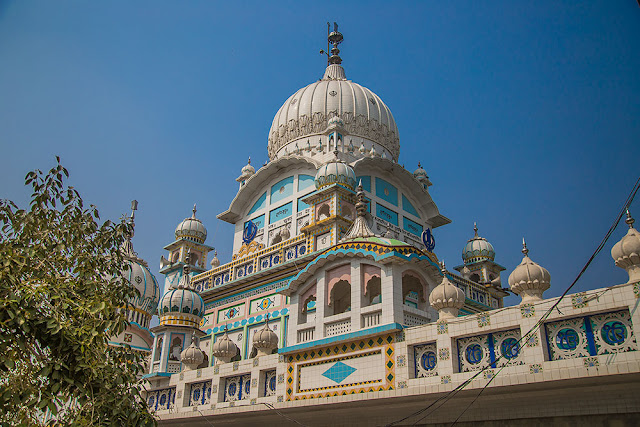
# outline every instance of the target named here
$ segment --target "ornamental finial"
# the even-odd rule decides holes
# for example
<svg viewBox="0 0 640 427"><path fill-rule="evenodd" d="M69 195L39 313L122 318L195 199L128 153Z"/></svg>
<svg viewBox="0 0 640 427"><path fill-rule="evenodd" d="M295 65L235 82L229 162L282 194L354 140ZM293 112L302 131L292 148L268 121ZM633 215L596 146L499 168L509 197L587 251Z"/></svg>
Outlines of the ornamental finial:
<svg viewBox="0 0 640 427"><path fill-rule="evenodd" d="M526 244L525 239L523 236L522 242L523 246L522 253L526 256L528 256L528 253L529 251Z"/></svg>
<svg viewBox="0 0 640 427"><path fill-rule="evenodd" d="M444 259L440 261L440 270L443 275L443 277L446 273L446 268Z"/></svg>
<svg viewBox="0 0 640 427"><path fill-rule="evenodd" d="M197 210L195 202L192 210L193 214L192 215L193 220L194 219L196 218L196 214Z"/></svg>
<svg viewBox="0 0 640 427"><path fill-rule="evenodd" d="M630 229L633 228L633 225L635 221L633 217L632 217L628 208L626 210L626 216L625 223L628 224L628 225Z"/></svg>
<svg viewBox="0 0 640 427"><path fill-rule="evenodd" d="M335 64L341 64L341 59L339 55L340 51L337 46L343 41L343 36L338 30L338 25L335 21L333 31L331 31L331 26L329 22L327 22L327 38L328 42L327 46L327 50L320 50L320 54L326 54L328 58L328 65Z"/></svg>
<svg viewBox="0 0 640 427"><path fill-rule="evenodd" d="M477 224L478 223L474 222L474 237L476 238L480 237L478 235L478 229Z"/></svg>

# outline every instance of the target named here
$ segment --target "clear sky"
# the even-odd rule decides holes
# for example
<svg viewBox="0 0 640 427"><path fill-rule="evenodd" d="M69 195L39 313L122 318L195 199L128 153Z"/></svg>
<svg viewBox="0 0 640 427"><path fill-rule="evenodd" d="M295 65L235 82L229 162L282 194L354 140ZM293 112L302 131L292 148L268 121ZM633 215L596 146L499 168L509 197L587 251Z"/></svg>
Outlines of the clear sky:
<svg viewBox="0 0 640 427"><path fill-rule="evenodd" d="M174 240L174 229L197 202L199 215L210 232L207 243L217 248L222 263L231 261L232 226L216 219L237 193L236 178L250 155L256 167L266 162L268 130L279 107L294 91L322 77L326 61L317 51L326 47L326 21L337 21L346 41L340 46L347 77L375 91L392 110L400 132L400 163L413 171L420 159L434 185L429 189L441 212L453 223L435 230L437 255L451 267L459 264L462 247L473 234L473 221L497 251L496 261L507 268L502 283L521 259L521 237L526 236L531 258L551 271L551 287L546 296L558 296L576 275L607 230L640 172L640 9L636 0L574 1L285 2L137 1L0 1L0 196L26 205L30 192L22 183L28 170L51 168L58 154L84 199L97 205L104 219L116 219L128 211L131 199L139 200L134 247L157 274L162 247ZM627 229L623 222L576 290L596 288L626 281L626 273L614 266L608 251ZM640 200L631 205L640 223Z"/></svg>

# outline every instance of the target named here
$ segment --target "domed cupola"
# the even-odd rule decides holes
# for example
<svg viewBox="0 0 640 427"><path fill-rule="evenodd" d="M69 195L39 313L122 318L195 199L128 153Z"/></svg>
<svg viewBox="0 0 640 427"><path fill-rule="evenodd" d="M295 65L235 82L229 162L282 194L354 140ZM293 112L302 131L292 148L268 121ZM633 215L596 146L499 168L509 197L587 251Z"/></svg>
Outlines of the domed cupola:
<svg viewBox="0 0 640 427"><path fill-rule="evenodd" d="M485 260L494 261L495 257L495 251L492 245L484 238L478 235L477 223L474 223L474 232L475 234L473 238L469 240L463 249L462 254L462 258L465 265Z"/></svg>
<svg viewBox="0 0 640 427"><path fill-rule="evenodd" d="M225 328L225 334L220 338L212 345L212 349L211 353L216 359L216 364L227 363L239 353L239 350L236 344L230 339Z"/></svg>
<svg viewBox="0 0 640 427"><path fill-rule="evenodd" d="M328 40L333 46L328 53L328 65L322 78L297 91L286 100L275 115L269 134L268 150L270 161L297 151L306 157L321 154L328 141L322 142L322 135L326 136L328 129L334 118L339 119L344 133L350 135L356 143L366 144L368 150L376 144L376 151L397 161L400 149L397 125L390 110L380 97L368 89L347 79L337 47L343 39L336 26L328 35ZM361 153L356 150L350 150L353 156L363 157ZM328 147L329 153L335 147ZM309 147L303 151L299 147ZM318 137L321 141L318 148Z"/></svg>
<svg viewBox="0 0 640 427"><path fill-rule="evenodd" d="M235 179L238 183L239 182L242 187L248 179L255 174L255 169L251 164L251 159L249 156L248 161L248 163L241 169L241 173L239 177Z"/></svg>
<svg viewBox="0 0 640 427"><path fill-rule="evenodd" d="M176 228L175 233L176 240L185 239L194 241L200 243L204 243L207 237L207 230L199 219L196 218L196 205L194 204L192 216L184 219Z"/></svg>
<svg viewBox="0 0 640 427"><path fill-rule="evenodd" d="M160 303L158 311L161 325L180 325L198 328L204 315L204 302L201 296L193 289L189 275L190 267L188 261L183 267L183 273L176 287L171 287L164 295Z"/></svg>
<svg viewBox="0 0 640 427"><path fill-rule="evenodd" d="M318 190L334 184L338 184L351 190L355 190L356 180L355 172L352 167L338 158L338 151L334 151L335 158L321 166L317 171L315 178L315 185Z"/></svg>
<svg viewBox="0 0 640 427"><path fill-rule="evenodd" d="M271 329L268 324L268 316L264 326L261 330L255 332L253 339L253 344L256 349L259 356L272 354L273 350L278 349L278 336Z"/></svg>
<svg viewBox="0 0 640 427"><path fill-rule="evenodd" d="M550 288L550 275L548 271L530 259L528 256L529 251L523 237L523 247L522 252L524 256L521 262L508 277L508 282L512 291L522 297L522 302L525 303L543 300L543 292Z"/></svg>
<svg viewBox="0 0 640 427"><path fill-rule="evenodd" d="M148 321L157 308L160 297L160 288L158 283L153 275L150 271L147 262L138 257L138 254L133 250L132 239L134 235L135 221L135 210L137 210L137 200L132 201L132 213L130 217L131 233L123 244L122 248L122 252L128 267L121 273L124 277L134 288L138 290L139 295L131 298L130 302L136 310L139 310L147 314ZM149 323L140 321L139 323Z"/></svg>
<svg viewBox="0 0 640 427"><path fill-rule="evenodd" d="M442 261L440 267L443 278L440 284L433 289L429 296L429 302L431 306L439 312L439 319L448 319L457 317L459 310L464 307L465 301L465 294L463 290L451 283L447 277L447 272L444 261Z"/></svg>
<svg viewBox="0 0 640 427"><path fill-rule="evenodd" d="M618 242L614 245L611 251L611 255L615 263L615 265L626 270L629 275L629 282L636 281L640 281L640 233L633 227L634 221L627 208L627 217L625 221L628 224L629 228L626 235Z"/></svg>
<svg viewBox="0 0 640 427"><path fill-rule="evenodd" d="M426 172L422 167L420 162L418 162L418 168L414 171L413 175L415 179L421 183L424 187L427 187L431 185L431 183Z"/></svg>

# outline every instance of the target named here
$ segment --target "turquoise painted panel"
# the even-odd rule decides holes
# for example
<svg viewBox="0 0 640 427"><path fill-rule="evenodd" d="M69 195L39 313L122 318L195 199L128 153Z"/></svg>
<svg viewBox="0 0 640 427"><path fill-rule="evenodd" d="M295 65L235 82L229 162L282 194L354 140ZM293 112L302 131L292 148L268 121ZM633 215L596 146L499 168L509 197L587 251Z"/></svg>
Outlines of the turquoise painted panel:
<svg viewBox="0 0 640 427"><path fill-rule="evenodd" d="M250 215L255 212L259 210L264 208L266 205L266 190L255 203L248 213L248 215Z"/></svg>
<svg viewBox="0 0 640 427"><path fill-rule="evenodd" d="M398 206L398 191L396 187L384 180L380 178L376 177L375 183L376 185L376 196L394 205L394 206Z"/></svg>
<svg viewBox="0 0 640 427"><path fill-rule="evenodd" d="M262 229L264 226L264 222L265 216L264 214L250 220L256 225L258 229ZM248 222L247 220L244 225L245 225L245 228Z"/></svg>
<svg viewBox="0 0 640 427"><path fill-rule="evenodd" d="M371 177L369 176L360 176L356 178L356 185L361 182L364 190L370 193L371 191Z"/></svg>
<svg viewBox="0 0 640 427"><path fill-rule="evenodd" d="M297 212L300 212L305 209L311 206L309 205L302 200L302 198L299 198L297 202Z"/></svg>
<svg viewBox="0 0 640 427"><path fill-rule="evenodd" d="M315 177L310 175L299 175L298 178L298 186L297 190L300 191L308 188L315 185Z"/></svg>
<svg viewBox="0 0 640 427"><path fill-rule="evenodd" d="M407 231L418 236L422 236L423 226L411 220L406 217L403 217L403 228Z"/></svg>
<svg viewBox="0 0 640 427"><path fill-rule="evenodd" d="M418 217L420 217L417 211L403 193L402 198L402 208L407 212Z"/></svg>
<svg viewBox="0 0 640 427"><path fill-rule="evenodd" d="M272 224L278 221L286 218L292 215L292 202L290 202L280 207L270 211L269 220L271 225Z"/></svg>
<svg viewBox="0 0 640 427"><path fill-rule="evenodd" d="M376 215L380 218L385 220L397 226L398 226L398 214L394 211L385 207L378 203L377 206L377 211Z"/></svg>
<svg viewBox="0 0 640 427"><path fill-rule="evenodd" d="M271 187L271 199L270 204L272 205L285 198L293 194L293 178L295 177L291 176L280 181Z"/></svg>

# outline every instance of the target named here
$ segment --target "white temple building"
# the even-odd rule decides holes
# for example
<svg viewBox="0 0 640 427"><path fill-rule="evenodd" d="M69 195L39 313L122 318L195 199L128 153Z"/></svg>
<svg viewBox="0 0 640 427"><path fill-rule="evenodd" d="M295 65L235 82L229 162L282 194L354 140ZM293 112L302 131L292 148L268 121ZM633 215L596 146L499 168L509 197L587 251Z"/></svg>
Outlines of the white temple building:
<svg viewBox="0 0 640 427"><path fill-rule="evenodd" d="M463 264L450 271L438 256L432 230L452 222L438 210L429 190L432 183L421 165L413 173L397 163L400 150L399 132L390 109L374 92L348 79L337 47L343 38L335 26L328 36L331 47L323 77L291 95L275 115L268 137L269 162L257 170L250 162L240 170L238 193L218 218L234 226L233 259L222 264L215 253L210 262L206 228L194 212L175 229L175 240L165 247L160 273L165 276L163 297L154 286L142 288L137 278L156 283L145 264L132 255L132 284L142 290L132 321L141 332L136 345L150 352L147 401L164 425L400 425L510 423L537 425L541 422L632 425L640 420L640 358L635 330L640 328L640 237L628 215L629 232L611 251L615 265L628 271L629 282L546 300L543 293L553 285L550 272L534 262L537 249L524 246L522 263L505 268L496 262L496 251L476 227L468 242L461 242ZM503 299L510 291L523 298L517 306L504 307ZM158 304L159 325L148 330L149 312Z"/></svg>

